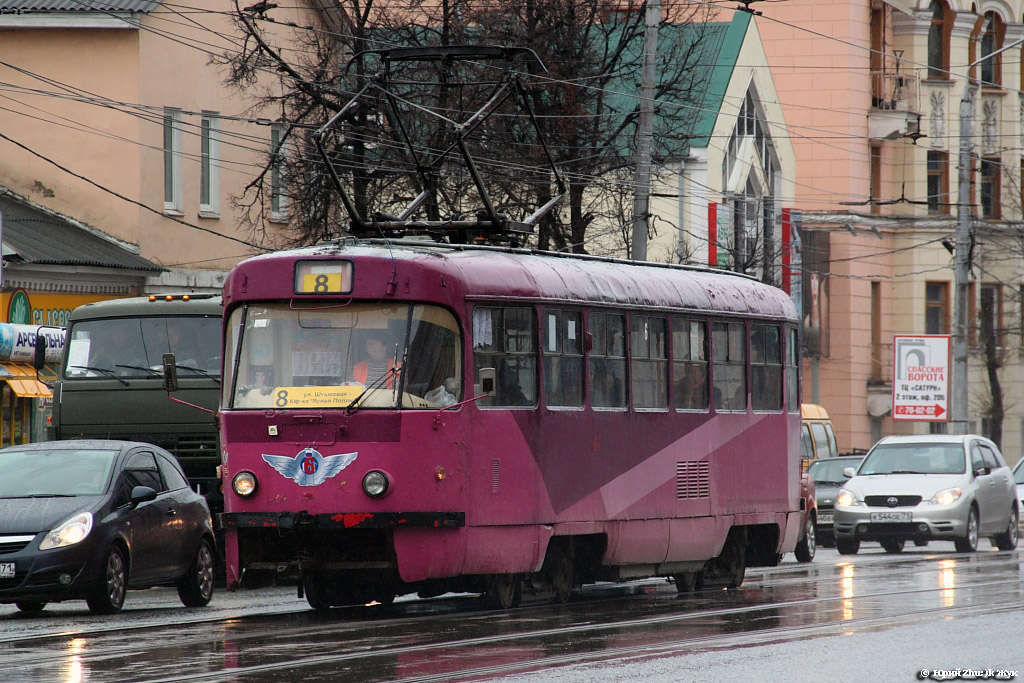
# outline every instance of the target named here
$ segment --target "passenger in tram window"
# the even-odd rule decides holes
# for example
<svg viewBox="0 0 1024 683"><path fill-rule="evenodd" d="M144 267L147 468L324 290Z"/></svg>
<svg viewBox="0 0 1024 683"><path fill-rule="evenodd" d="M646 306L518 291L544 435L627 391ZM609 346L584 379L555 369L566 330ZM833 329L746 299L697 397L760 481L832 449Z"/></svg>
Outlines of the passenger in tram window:
<svg viewBox="0 0 1024 683"><path fill-rule="evenodd" d="M621 407L625 406L624 393L624 381L622 377L615 369L619 363L611 362L599 362L595 358L591 365L591 384L592 388L591 405L597 407Z"/></svg>
<svg viewBox="0 0 1024 683"><path fill-rule="evenodd" d="M372 330L366 337L365 345L367 358L353 365L350 381L366 386L374 384L385 377L384 381L380 384L380 388L394 389L396 385L396 379L401 367L396 366L394 354L394 347L390 337L384 330Z"/></svg>
<svg viewBox="0 0 1024 683"><path fill-rule="evenodd" d="M676 364L680 375L675 388L675 403L677 408L686 410L707 409L707 374L705 365L696 363Z"/></svg>
<svg viewBox="0 0 1024 683"><path fill-rule="evenodd" d="M527 397L522 388L516 372L506 357L502 357L498 365L497 373L498 396L496 405L515 406L525 406L532 405L533 401Z"/></svg>

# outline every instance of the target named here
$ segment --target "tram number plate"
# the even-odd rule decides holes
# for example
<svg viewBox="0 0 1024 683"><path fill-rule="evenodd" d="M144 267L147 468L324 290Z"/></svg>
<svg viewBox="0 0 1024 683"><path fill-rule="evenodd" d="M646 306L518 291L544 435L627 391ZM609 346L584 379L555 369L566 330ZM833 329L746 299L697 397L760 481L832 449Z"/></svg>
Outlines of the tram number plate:
<svg viewBox="0 0 1024 683"><path fill-rule="evenodd" d="M12 562L6 562L4 563L0 563L0 579L5 578L14 578L16 574L15 573L15 569L16 565Z"/></svg>
<svg viewBox="0 0 1024 683"><path fill-rule="evenodd" d="M870 522L912 522L912 512L872 512L870 515Z"/></svg>
<svg viewBox="0 0 1024 683"><path fill-rule="evenodd" d="M818 524L833 524L833 513L819 513L817 520Z"/></svg>

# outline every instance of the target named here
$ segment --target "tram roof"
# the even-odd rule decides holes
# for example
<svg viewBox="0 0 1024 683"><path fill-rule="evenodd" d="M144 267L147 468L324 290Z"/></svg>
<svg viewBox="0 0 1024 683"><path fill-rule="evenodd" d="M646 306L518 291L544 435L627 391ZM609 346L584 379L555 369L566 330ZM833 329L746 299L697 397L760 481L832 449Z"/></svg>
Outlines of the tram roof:
<svg viewBox="0 0 1024 683"><path fill-rule="evenodd" d="M515 298L651 308L684 308L717 312L759 315L797 320L795 306L789 296L779 288L761 282L747 275L700 266L631 261L606 257L479 245L456 245L418 240L360 240L344 239L253 257L238 266L286 256L294 259L329 256L391 260L400 270L403 263L414 264L450 274L461 282L467 298Z"/></svg>

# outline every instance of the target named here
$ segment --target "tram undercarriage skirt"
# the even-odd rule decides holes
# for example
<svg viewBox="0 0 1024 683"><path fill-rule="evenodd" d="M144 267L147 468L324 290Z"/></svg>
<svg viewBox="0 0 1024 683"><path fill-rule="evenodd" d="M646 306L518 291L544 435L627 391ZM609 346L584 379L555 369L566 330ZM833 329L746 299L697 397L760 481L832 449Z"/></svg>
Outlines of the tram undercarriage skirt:
<svg viewBox="0 0 1024 683"><path fill-rule="evenodd" d="M405 527L428 528L456 528L465 526L465 512L434 512L424 511L404 513L329 513L312 515L301 510L295 513L288 512L282 513L257 512L251 513L222 513L218 515L218 525L220 529L269 528L287 529L300 528L336 529L357 528L386 528Z"/></svg>

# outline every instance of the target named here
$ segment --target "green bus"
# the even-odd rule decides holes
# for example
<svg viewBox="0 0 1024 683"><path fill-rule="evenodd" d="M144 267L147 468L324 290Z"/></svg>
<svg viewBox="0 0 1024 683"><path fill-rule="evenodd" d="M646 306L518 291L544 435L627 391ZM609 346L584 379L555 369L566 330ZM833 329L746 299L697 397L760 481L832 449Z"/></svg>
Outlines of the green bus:
<svg viewBox="0 0 1024 683"><path fill-rule="evenodd" d="M220 396L222 299L220 295L192 294L162 294L91 303L76 308L69 318L63 357L53 398L52 425L54 439L95 438L133 440L156 444L176 455L193 487L206 497L214 514L223 508L217 473L220 457L216 412ZM171 399L164 386L162 364L164 353L174 353L179 389Z"/></svg>

